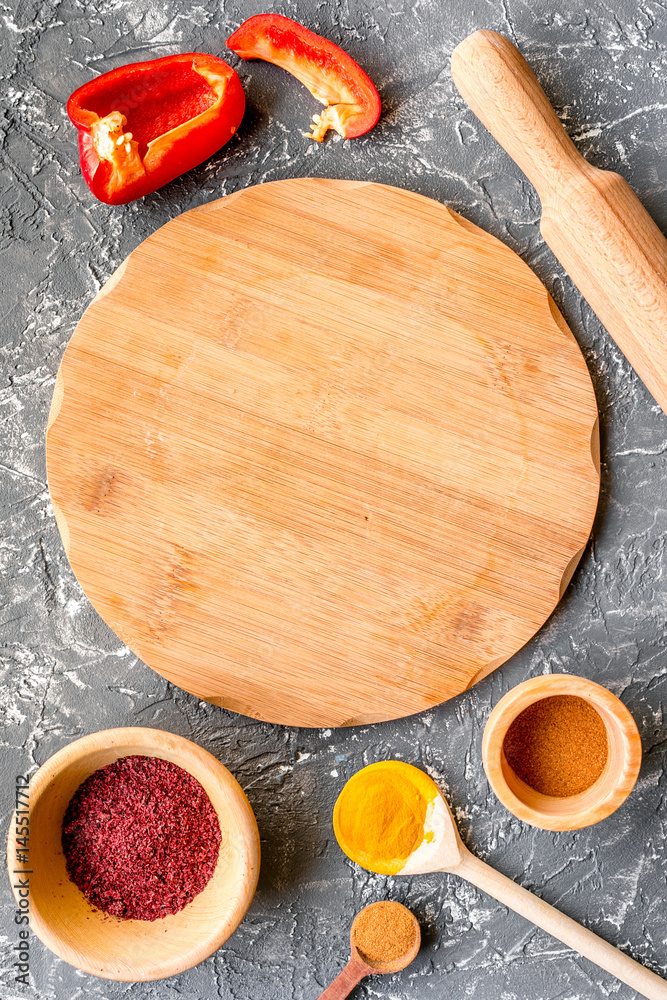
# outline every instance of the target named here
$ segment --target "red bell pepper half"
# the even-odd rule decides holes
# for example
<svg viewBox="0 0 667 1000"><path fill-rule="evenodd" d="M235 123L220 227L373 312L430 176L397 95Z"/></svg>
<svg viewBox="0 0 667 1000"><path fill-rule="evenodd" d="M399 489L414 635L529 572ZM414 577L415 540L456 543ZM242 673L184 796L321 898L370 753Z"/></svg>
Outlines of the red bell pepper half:
<svg viewBox="0 0 667 1000"><path fill-rule="evenodd" d="M368 131L377 123L381 108L378 92L369 77L353 59L338 46L288 18L277 14L268 13L253 16L244 22L227 40L227 45L243 59L263 59L281 67L293 75L308 88L315 98L326 107L322 114L313 116L312 132L304 134L320 142L330 127L346 138L358 137Z"/></svg>
<svg viewBox="0 0 667 1000"><path fill-rule="evenodd" d="M106 204L124 204L152 192L208 158L230 139L240 124L245 108L244 92L236 71L222 60L209 54L188 53L122 66L90 81L75 91L68 100L67 111L79 134L80 162L85 179L94 195Z"/></svg>

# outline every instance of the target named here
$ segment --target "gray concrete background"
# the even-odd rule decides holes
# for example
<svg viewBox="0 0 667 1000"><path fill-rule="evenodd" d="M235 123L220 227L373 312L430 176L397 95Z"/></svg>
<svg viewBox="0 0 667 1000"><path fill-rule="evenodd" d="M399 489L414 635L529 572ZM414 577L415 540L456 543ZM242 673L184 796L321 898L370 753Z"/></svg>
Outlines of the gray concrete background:
<svg viewBox="0 0 667 1000"><path fill-rule="evenodd" d="M667 228L666 126L667 6L663 0L565 0L555 8L541 0L341 0L335 5L303 0L275 8L343 45L368 70L382 94L383 118L373 133L350 142L331 137L320 147L301 136L316 104L298 82L269 64L238 64L249 106L238 136L211 160L140 203L116 209L95 202L79 173L76 136L63 107L70 92L93 76L126 62L194 49L226 56L225 39L245 18L266 8L241 0L22 0L0 4L2 107L0 122L0 306L2 314L0 409L1 599L2 831L8 827L15 774L27 772L82 733L119 725L157 726L192 739L222 759L240 780L255 810L262 838L263 864L257 896L242 927L214 957L185 974L153 984L113 984L78 972L32 940L32 989L15 984L10 947L18 940L8 882L1 880L1 997L87 998L311 1000L346 961L350 917L365 903L390 896L409 904L422 922L425 943L416 962L399 977L377 977L358 989L358 997L565 1000L606 997L628 1000L635 993L455 877L386 878L362 872L346 861L332 837L331 807L347 776L379 757L402 757L443 776L466 843L483 858L663 975L667 975L665 884L665 730L667 585L665 575L667 421L542 242L537 198L528 183L467 109L450 81L449 58L454 45L478 26L498 29L520 45L581 152L598 166L617 170L629 180L664 232ZM93 295L132 249L177 213L252 184L304 175L374 180L407 188L447 203L509 244L535 269L561 307L584 351L595 384L602 422L602 496L591 543L570 588L548 624L514 659L467 694L417 717L376 726L336 731L297 730L254 722L205 704L166 683L132 655L96 616L70 571L50 509L44 462L44 431L56 370L69 337ZM612 818L579 833L550 834L520 824L494 799L482 770L480 744L485 719L504 692L529 676L556 670L595 678L622 698L641 729L645 757L640 779L629 801Z"/></svg>

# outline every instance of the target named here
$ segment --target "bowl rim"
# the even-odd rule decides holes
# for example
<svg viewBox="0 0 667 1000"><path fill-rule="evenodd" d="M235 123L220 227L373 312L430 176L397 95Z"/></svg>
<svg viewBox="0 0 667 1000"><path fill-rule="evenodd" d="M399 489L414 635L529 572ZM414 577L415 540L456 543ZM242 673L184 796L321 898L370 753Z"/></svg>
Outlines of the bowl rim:
<svg viewBox="0 0 667 1000"><path fill-rule="evenodd" d="M260 858L259 832L253 810L241 786L226 766L211 753L185 737L157 728L128 726L104 730L85 735L67 744L47 759L29 778L29 815L30 819L41 798L64 771L73 764L98 751L118 749L117 759L134 754L150 756L162 756L160 749L168 750L179 758L175 763L190 773L188 762L196 762L223 786L233 802L233 808L242 815L243 837L240 846L247 880L243 891L232 899L223 927L214 926L208 934L204 929L198 940L185 951L169 957L144 963L145 972L136 964L131 975L112 964L99 959L91 960L79 949L78 953L66 945L64 933L54 930L53 920L46 918L31 895L29 929L57 956L82 971L103 979L131 982L151 981L179 974L205 961L234 933L245 916L254 896L259 876ZM18 890L14 885L19 868L16 864L16 827L14 809L11 816L7 845L7 864L13 893L18 905ZM108 914L103 914L103 919L111 919Z"/></svg>
<svg viewBox="0 0 667 1000"><path fill-rule="evenodd" d="M568 674L545 674L521 682L506 693L491 712L484 729L482 744L483 766L492 789L503 805L520 820L538 828L559 831L582 829L608 817L623 803L633 789L640 771L642 756L641 738L635 722L627 707L607 688L587 678ZM509 726L520 713L535 702L557 695L572 695L582 698L598 711L606 728L609 741L613 738L614 753L610 755L601 775L591 787L578 795L561 798L542 795L531 789L515 775L513 783L520 788L525 788L537 805L532 806L523 801L508 784L504 769L509 767L504 758L503 743ZM568 802L567 812L559 812L557 806ZM553 803L553 809L546 808L549 803Z"/></svg>

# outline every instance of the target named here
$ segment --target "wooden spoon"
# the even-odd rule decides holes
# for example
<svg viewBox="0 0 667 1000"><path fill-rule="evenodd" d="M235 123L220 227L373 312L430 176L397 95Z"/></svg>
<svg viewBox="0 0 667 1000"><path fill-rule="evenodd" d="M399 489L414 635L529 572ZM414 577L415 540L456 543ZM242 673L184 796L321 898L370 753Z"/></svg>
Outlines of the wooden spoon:
<svg viewBox="0 0 667 1000"><path fill-rule="evenodd" d="M317 1000L344 1000L364 977L373 974L388 974L400 971L408 966L416 956L419 950L421 937L418 921L410 911L399 903L391 901L381 901L364 908L355 918L350 932L351 958L342 971L320 996ZM404 954L391 961L374 961L366 955L362 956L356 943L356 933L362 914L372 910L381 910L388 908L397 908L409 917L414 926L415 934L414 942Z"/></svg>
<svg viewBox="0 0 667 1000"><path fill-rule="evenodd" d="M467 104L533 183L542 203L541 234L664 411L667 412L667 241L624 179L615 173L596 168L581 157L556 115L529 66L508 39L492 31L479 30L458 44L452 55L452 76Z"/></svg>
<svg viewBox="0 0 667 1000"><path fill-rule="evenodd" d="M453 817L447 803L434 782L420 770L402 762L385 762L385 766L395 763L405 774L406 770L417 772L420 790L431 786L432 797L427 810L422 842L395 874L404 875L449 872L458 875L495 898L591 961L612 974L650 1000L667 1000L667 982L597 936L471 854L461 840ZM367 869L387 873L386 863L392 860L378 858L377 870L365 863ZM326 995L329 1000L338 994ZM342 842L341 848L348 853Z"/></svg>

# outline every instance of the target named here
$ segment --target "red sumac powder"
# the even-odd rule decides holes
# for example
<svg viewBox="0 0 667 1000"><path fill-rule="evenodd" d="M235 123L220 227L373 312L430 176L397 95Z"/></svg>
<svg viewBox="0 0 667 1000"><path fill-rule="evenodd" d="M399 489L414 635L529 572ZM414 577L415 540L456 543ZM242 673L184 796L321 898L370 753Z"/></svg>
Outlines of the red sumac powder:
<svg viewBox="0 0 667 1000"><path fill-rule="evenodd" d="M173 763L154 757L132 755L120 759L93 773L78 789L69 804L63 821L62 842L69 876L95 907L109 914L127 919L152 920L178 912L203 890L214 872L221 840L218 817L203 787L193 776Z"/></svg>

